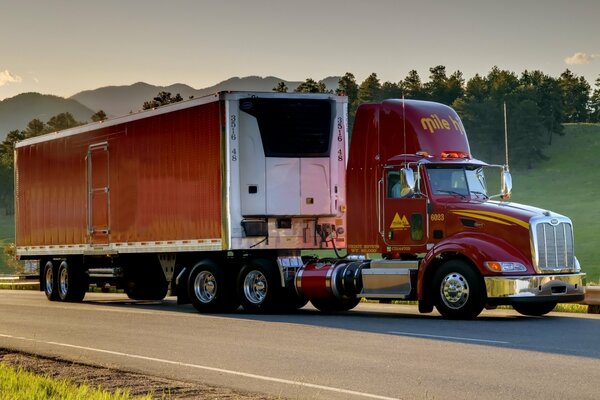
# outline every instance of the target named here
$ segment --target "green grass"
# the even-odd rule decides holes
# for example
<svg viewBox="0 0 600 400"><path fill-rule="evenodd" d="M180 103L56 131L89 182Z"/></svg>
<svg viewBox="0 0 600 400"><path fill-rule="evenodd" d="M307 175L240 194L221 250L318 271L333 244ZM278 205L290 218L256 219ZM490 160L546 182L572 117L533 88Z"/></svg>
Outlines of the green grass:
<svg viewBox="0 0 600 400"><path fill-rule="evenodd" d="M600 247L598 241L600 229L600 124L566 124L565 135L561 137L554 137L552 146L546 152L550 159L537 165L531 170L513 170L513 201L551 210L567 216L572 219L574 226L576 255L582 266L582 270L588 274L587 282L600 283Z"/></svg>
<svg viewBox="0 0 600 400"><path fill-rule="evenodd" d="M36 375L21 369L15 369L4 365L0 363L0 400L49 400L53 399L60 400L121 400L138 399L149 400L152 398L150 395L142 397L131 397L127 391L118 391L114 393L98 389L93 389L86 385L77 385L66 380L57 380L46 377Z"/></svg>

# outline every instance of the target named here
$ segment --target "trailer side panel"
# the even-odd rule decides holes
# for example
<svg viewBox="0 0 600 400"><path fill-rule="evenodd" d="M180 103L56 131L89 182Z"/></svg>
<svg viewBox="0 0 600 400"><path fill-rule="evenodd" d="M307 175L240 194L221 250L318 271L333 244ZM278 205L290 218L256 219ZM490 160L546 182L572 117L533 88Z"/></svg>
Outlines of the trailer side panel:
<svg viewBox="0 0 600 400"><path fill-rule="evenodd" d="M16 184L17 246L85 246L108 243L126 246L163 242L167 243L195 240L221 241L221 104L216 101L209 103L106 127L101 126L72 136L60 137L17 148L16 155L17 180Z"/></svg>

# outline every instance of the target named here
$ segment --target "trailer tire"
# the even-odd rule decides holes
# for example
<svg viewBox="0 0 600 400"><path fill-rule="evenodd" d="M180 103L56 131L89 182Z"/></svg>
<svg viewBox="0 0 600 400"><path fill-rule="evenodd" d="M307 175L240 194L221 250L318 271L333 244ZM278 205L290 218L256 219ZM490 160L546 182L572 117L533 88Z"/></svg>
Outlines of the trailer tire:
<svg viewBox="0 0 600 400"><path fill-rule="evenodd" d="M234 288L233 279L220 269L217 265L210 261L201 261L194 266L190 273L188 281L188 292L189 298L192 304L197 311L202 313L211 312L233 312L240 306Z"/></svg>
<svg viewBox="0 0 600 400"><path fill-rule="evenodd" d="M238 294L242 305L245 311L252 313L265 313L275 311L285 303L285 294L281 285L279 269L273 263L265 259L253 259L243 266L238 276L237 284Z"/></svg>
<svg viewBox="0 0 600 400"><path fill-rule="evenodd" d="M355 307L360 303L361 299L360 297L352 298L346 297L341 299L337 298L323 299L311 299L310 301L313 306L322 312L328 313L343 312L351 310Z"/></svg>
<svg viewBox="0 0 600 400"><path fill-rule="evenodd" d="M81 302L85 296L89 286L85 275L82 271L77 269L64 260L61 263L58 269L57 280L57 288L58 296L61 301L70 302Z"/></svg>
<svg viewBox="0 0 600 400"><path fill-rule="evenodd" d="M484 307L485 303L485 293L483 280L477 271L469 265L460 260L450 260L441 266L434 276L433 283L433 287L435 299L435 306L442 316L449 319L474 319L480 314Z"/></svg>
<svg viewBox="0 0 600 400"><path fill-rule="evenodd" d="M47 261L44 266L43 273L43 286L45 294L48 300L52 301L56 301L59 299L57 278L58 274L58 268L54 265L52 261Z"/></svg>
<svg viewBox="0 0 600 400"><path fill-rule="evenodd" d="M530 316L542 316L549 313L556 307L557 303L555 302L542 302L538 303L523 303L513 304L513 308L518 312L523 315Z"/></svg>

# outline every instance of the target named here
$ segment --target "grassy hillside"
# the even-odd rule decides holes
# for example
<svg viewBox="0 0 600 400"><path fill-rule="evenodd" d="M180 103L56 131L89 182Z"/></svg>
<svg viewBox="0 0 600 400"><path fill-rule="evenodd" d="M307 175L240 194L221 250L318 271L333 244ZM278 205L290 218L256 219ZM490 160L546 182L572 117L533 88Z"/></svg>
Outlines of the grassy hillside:
<svg viewBox="0 0 600 400"><path fill-rule="evenodd" d="M600 231L600 156L600 124L566 124L564 137L554 137L554 143L547 152L551 159L538 165L535 169L527 171L513 170L513 194L512 201L528 204L551 210L570 217L573 221L575 233L575 250L584 272L588 272L588 282L600 283L600 246L598 242Z"/></svg>
<svg viewBox="0 0 600 400"><path fill-rule="evenodd" d="M538 165L532 170L513 170L513 201L548 209L566 215L572 219L575 229L576 253L584 271L588 273L588 281L600 284L600 245L597 240L600 233L600 158L600 124L575 124L566 126L564 137L554 137L554 143L547 153L551 159ZM0 210L0 241L7 243L14 241L14 224L12 218L5 216L3 210ZM0 254L0 273L6 272L7 269L3 254Z"/></svg>

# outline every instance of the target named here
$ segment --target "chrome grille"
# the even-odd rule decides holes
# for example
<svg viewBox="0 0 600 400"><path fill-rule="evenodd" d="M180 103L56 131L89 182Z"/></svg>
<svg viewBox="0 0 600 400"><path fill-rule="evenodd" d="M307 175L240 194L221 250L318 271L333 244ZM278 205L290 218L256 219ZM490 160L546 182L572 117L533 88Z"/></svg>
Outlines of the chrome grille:
<svg viewBox="0 0 600 400"><path fill-rule="evenodd" d="M553 224L549 222L539 222L531 229L534 229L534 238L537 267L543 272L569 272L574 271L575 267L573 232L571 222L561 222Z"/></svg>

